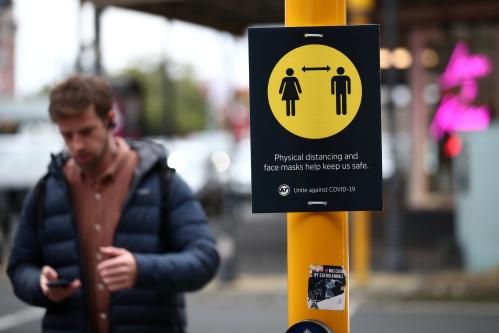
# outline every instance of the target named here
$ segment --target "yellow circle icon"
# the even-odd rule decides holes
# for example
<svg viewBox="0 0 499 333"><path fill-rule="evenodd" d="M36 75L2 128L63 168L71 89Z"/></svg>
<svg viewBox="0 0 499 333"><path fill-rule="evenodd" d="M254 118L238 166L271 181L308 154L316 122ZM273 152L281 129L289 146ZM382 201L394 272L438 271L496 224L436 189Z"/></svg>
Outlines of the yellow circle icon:
<svg viewBox="0 0 499 333"><path fill-rule="evenodd" d="M268 98L271 111L279 123L288 131L300 137L311 139L319 139L329 137L340 132L348 126L355 117L360 107L362 96L362 84L358 71L350 59L341 52L329 46L314 44L299 47L290 51L279 60L272 71L268 84Z"/></svg>

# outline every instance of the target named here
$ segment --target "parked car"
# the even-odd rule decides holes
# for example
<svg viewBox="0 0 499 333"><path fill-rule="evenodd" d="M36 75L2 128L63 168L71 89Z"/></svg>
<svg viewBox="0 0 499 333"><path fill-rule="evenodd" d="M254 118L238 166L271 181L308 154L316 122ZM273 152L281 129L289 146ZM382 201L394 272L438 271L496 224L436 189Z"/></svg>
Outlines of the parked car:
<svg viewBox="0 0 499 333"><path fill-rule="evenodd" d="M230 133L225 131L204 131L195 133L185 137L175 138L164 138L158 137L152 139L161 144L166 148L168 155L168 165L176 170L185 180L199 199L209 215L221 214L224 208L224 201L226 193L226 187L231 161L230 153L233 145L233 139Z"/></svg>

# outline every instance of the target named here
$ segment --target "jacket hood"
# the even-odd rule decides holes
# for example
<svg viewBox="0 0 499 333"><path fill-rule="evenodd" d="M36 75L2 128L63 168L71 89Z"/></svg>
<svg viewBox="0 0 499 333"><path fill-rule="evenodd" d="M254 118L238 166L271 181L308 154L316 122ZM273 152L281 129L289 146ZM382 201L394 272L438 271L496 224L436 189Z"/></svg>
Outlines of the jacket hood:
<svg viewBox="0 0 499 333"><path fill-rule="evenodd" d="M138 167L136 171L136 175L140 178L146 173L156 164L160 162L166 163L166 157L167 157L165 149L161 144L145 139L139 140L133 140L127 141L131 148L136 151L139 155L139 163Z"/></svg>

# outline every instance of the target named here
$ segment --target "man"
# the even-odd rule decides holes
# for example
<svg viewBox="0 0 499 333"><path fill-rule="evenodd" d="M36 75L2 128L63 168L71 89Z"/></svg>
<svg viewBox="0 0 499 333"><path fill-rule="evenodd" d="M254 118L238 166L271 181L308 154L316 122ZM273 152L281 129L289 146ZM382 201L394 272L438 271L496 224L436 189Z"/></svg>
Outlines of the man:
<svg viewBox="0 0 499 333"><path fill-rule="evenodd" d="M51 118L57 125L68 150L52 157L48 173L28 195L23 208L8 268L8 274L17 296L26 303L47 308L42 324L44 332L90 332L94 333L121 332L185 332L186 320L182 292L199 289L215 275L219 262L214 241L201 207L183 181L170 169L165 166L165 155L161 146L148 141L126 141L111 134L114 121L111 89L105 81L97 77L75 75L55 87L51 92L49 111Z"/></svg>

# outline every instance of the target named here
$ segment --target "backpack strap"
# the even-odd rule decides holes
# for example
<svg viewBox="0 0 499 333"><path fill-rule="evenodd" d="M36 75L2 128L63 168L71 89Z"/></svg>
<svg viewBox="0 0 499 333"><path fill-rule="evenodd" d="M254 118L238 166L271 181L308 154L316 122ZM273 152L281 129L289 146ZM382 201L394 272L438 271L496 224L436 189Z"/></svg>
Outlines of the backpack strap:
<svg viewBox="0 0 499 333"><path fill-rule="evenodd" d="M169 192L170 183L175 170L167 165L166 159L158 163L159 164L161 195L161 217L163 222L167 222L168 214ZM164 226L167 223L163 223Z"/></svg>
<svg viewBox="0 0 499 333"><path fill-rule="evenodd" d="M49 174L47 173L40 179L38 181L35 185L34 190L35 210L37 223L39 224L43 223L43 218L44 212L43 208L44 204L45 190L46 184Z"/></svg>

